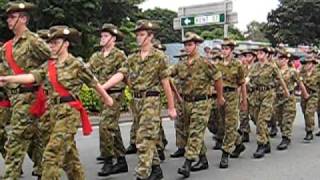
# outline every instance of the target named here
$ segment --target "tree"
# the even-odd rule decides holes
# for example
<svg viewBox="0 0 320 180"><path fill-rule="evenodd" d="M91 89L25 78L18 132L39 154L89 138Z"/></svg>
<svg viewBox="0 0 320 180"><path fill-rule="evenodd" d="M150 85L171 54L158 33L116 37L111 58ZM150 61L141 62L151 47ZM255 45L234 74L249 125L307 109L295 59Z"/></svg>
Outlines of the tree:
<svg viewBox="0 0 320 180"><path fill-rule="evenodd" d="M81 45L73 47L72 52L77 55L87 58L93 53L96 42L98 42L98 38L97 29L100 28L103 23L113 23L116 25L121 25L123 20L127 17L134 19L142 11L136 6L145 0L129 0L125 1L113 0L71 0L67 1L63 0L29 0L37 5L37 9L32 14L32 19L30 23L30 29L35 31L39 29L48 28L54 25L66 25L77 28L82 34L82 38ZM10 33L3 22L6 22L1 20L0 29L1 35L5 34L4 39L10 38ZM5 0L0 0L1 7L8 2ZM4 9L1 17L5 17Z"/></svg>
<svg viewBox="0 0 320 180"><path fill-rule="evenodd" d="M267 23L260 23L256 21L252 21L251 23L247 25L247 32L246 30L245 35L246 39L250 40L263 42L267 42L268 40L265 33L264 28L266 24Z"/></svg>
<svg viewBox="0 0 320 180"><path fill-rule="evenodd" d="M162 43L169 43L176 42L181 40L181 34L179 31L175 31L173 28L173 20L176 16L177 18L177 13L173 11L167 9L155 8L156 9L148 10L147 10L140 14L142 19L147 19L151 20L158 21L159 24L161 28L159 33L157 33L157 36Z"/></svg>
<svg viewBox="0 0 320 180"><path fill-rule="evenodd" d="M308 44L318 44L320 41L320 19L318 15L320 12L320 0L307 1L301 0L280 0L280 6L276 9L271 11L268 16L268 22L265 27L266 31L266 37L270 40L272 44L283 43L288 43L289 45Z"/></svg>

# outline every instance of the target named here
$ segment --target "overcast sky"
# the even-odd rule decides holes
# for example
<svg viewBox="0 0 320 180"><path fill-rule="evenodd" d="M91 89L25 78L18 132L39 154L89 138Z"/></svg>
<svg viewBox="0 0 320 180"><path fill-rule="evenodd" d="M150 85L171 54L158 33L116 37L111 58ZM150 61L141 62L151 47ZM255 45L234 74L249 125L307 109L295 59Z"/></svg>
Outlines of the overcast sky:
<svg viewBox="0 0 320 180"><path fill-rule="evenodd" d="M273 9L277 8L279 3L278 0L233 0L233 10L238 13L238 24L235 25L241 30L244 31L246 30L246 25L250 23L251 21L255 20L259 22L263 22L267 21L267 14ZM201 4L213 2L218 2L223 0L146 0L140 7L144 9L152 9L155 7L166 8L177 12L179 7L188 6L196 4Z"/></svg>

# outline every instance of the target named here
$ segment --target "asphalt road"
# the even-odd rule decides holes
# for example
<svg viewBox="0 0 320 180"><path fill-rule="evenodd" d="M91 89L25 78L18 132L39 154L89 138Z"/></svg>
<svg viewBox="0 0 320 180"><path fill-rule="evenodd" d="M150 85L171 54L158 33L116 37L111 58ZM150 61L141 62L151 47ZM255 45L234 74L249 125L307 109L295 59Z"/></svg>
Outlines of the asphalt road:
<svg viewBox="0 0 320 180"><path fill-rule="evenodd" d="M210 167L208 170L191 174L190 180L276 180L320 180L320 138L316 137L312 143L308 144L303 143L303 138L305 134L304 129L304 120L302 116L300 108L299 108L294 126L293 142L287 151L280 152L276 150L276 146L281 140L281 136L279 135L271 141L272 149L272 153L264 158L259 160L252 159L252 155L256 149L256 143L254 134L255 130L253 125L251 136L251 142L245 145L247 148L240 158L235 160L230 160L229 169L223 170L218 168L221 152L219 151L214 151L211 149L214 144L211 134L207 131L206 136L206 144L208 148L208 156ZM82 162L86 171L87 180L125 180L134 179L134 171L137 161L136 155L129 155L127 158L129 165L129 173L102 178L97 177L97 173L103 165L97 163L95 159L99 153L98 148L98 129L95 128L94 133L88 137L84 137L79 131L77 138L77 145L80 152ZM170 159L169 154L176 150L175 143L175 134L173 122L165 119L163 123L169 144L166 149L167 158L161 165L166 180L176 180L183 179L177 174L177 170L182 164L185 159ZM26 157L23 167L25 173L22 180L30 180L35 179L31 176L32 164L30 160ZM126 147L129 141L129 133L131 123L121 123L121 130ZM4 166L2 158L0 161L0 174L3 173ZM64 175L62 179L66 179Z"/></svg>

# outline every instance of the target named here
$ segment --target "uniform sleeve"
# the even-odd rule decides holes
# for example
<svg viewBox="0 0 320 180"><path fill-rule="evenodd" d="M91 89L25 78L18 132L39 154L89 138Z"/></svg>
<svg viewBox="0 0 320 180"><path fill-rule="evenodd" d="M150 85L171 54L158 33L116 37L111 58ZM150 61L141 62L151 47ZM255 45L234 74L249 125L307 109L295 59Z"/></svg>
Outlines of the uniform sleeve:
<svg viewBox="0 0 320 180"><path fill-rule="evenodd" d="M277 66L272 66L274 71L274 78L276 78L278 80L282 79L283 81L283 77L282 74L280 70Z"/></svg>
<svg viewBox="0 0 320 180"><path fill-rule="evenodd" d="M244 66L240 63L239 62L238 71L238 78L237 82L238 80L238 85L243 85L241 84L245 83L245 73Z"/></svg>
<svg viewBox="0 0 320 180"><path fill-rule="evenodd" d="M214 80L215 81L220 79L221 77L222 79L222 74L218 69L216 65L208 64L208 74L209 78Z"/></svg>
<svg viewBox="0 0 320 180"><path fill-rule="evenodd" d="M79 78L85 83L88 87L95 88L98 83L98 81L96 77L94 75L91 70L82 63L80 63L80 67L78 73Z"/></svg>
<svg viewBox="0 0 320 180"><path fill-rule="evenodd" d="M31 70L30 72L34 77L37 84L39 84L45 80L48 70L48 63L46 62L37 69Z"/></svg>
<svg viewBox="0 0 320 180"><path fill-rule="evenodd" d="M43 39L39 38L33 38L31 41L31 48L29 49L32 49L32 56L37 60L41 61L41 63L43 63L49 59L51 55L50 52L50 50L48 46Z"/></svg>
<svg viewBox="0 0 320 180"><path fill-rule="evenodd" d="M174 64L176 65L172 65L168 67L169 76L171 77L175 77L177 75L178 71L177 69L178 65L179 64Z"/></svg>
<svg viewBox="0 0 320 180"><path fill-rule="evenodd" d="M302 80L299 74L296 70L293 69L292 72L292 76L294 80L296 83L300 83Z"/></svg>
<svg viewBox="0 0 320 180"><path fill-rule="evenodd" d="M168 63L166 63L166 56L161 56L159 63L159 76L160 80L164 79L169 77L170 73L169 72Z"/></svg>

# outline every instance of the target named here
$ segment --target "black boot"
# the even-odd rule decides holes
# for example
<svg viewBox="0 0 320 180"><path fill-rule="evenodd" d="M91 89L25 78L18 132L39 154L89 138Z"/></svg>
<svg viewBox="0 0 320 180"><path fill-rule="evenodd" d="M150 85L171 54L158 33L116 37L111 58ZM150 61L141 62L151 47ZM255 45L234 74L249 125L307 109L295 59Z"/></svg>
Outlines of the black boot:
<svg viewBox="0 0 320 180"><path fill-rule="evenodd" d="M208 169L209 166L208 161L206 155L200 155L199 157L199 161L194 165L191 167L191 171L199 171L203 170Z"/></svg>
<svg viewBox="0 0 320 180"><path fill-rule="evenodd" d="M253 155L254 158L258 159L259 158L263 158L265 154L265 145L263 144L258 144L257 150L256 151Z"/></svg>
<svg viewBox="0 0 320 180"><path fill-rule="evenodd" d="M163 150L158 150L158 155L160 160L163 161L165 160L165 155Z"/></svg>
<svg viewBox="0 0 320 180"><path fill-rule="evenodd" d="M282 139L281 143L277 146L277 149L281 151L282 150L283 150L287 149L289 144L290 144L291 140L287 137L283 136Z"/></svg>
<svg viewBox="0 0 320 180"><path fill-rule="evenodd" d="M320 135L320 131L316 133L316 134L314 135L319 137Z"/></svg>
<svg viewBox="0 0 320 180"><path fill-rule="evenodd" d="M128 148L126 150L126 154L133 154L137 153L137 149L135 144L130 144Z"/></svg>
<svg viewBox="0 0 320 180"><path fill-rule="evenodd" d="M118 159L117 157L117 162L116 164L112 166L111 173L111 174L115 174L124 173L128 172L128 167L127 162L125 157L119 157Z"/></svg>
<svg viewBox="0 0 320 180"><path fill-rule="evenodd" d="M313 135L312 131L308 131L306 134L306 135L304 139L305 141L310 142L312 139L313 141Z"/></svg>
<svg viewBox="0 0 320 180"><path fill-rule="evenodd" d="M221 150L223 142L221 141L223 140L218 140L217 138L215 146L214 145L213 150Z"/></svg>
<svg viewBox="0 0 320 180"><path fill-rule="evenodd" d="M229 153L228 153L223 150L222 153L223 151L221 158L220 164L219 167L223 169L228 168L228 165Z"/></svg>
<svg viewBox="0 0 320 180"><path fill-rule="evenodd" d="M96 160L99 161L105 161L106 158L101 155L97 157Z"/></svg>
<svg viewBox="0 0 320 180"><path fill-rule="evenodd" d="M271 126L271 128L269 134L271 138L278 136L277 135L278 130L276 126Z"/></svg>
<svg viewBox="0 0 320 180"><path fill-rule="evenodd" d="M240 155L246 148L244 145L245 144L240 143L242 144L236 146L235 150L231 153L230 158L238 158Z"/></svg>
<svg viewBox="0 0 320 180"><path fill-rule="evenodd" d="M163 175L162 170L160 166L161 165L153 165L152 167L152 171L148 179L149 180L159 180L163 179Z"/></svg>
<svg viewBox="0 0 320 180"><path fill-rule="evenodd" d="M104 164L100 172L98 172L98 176L106 176L110 175L112 171L113 163L112 158L106 158L106 161L105 159Z"/></svg>
<svg viewBox="0 0 320 180"><path fill-rule="evenodd" d="M267 142L267 144L265 144L265 149L264 150L265 154L271 153L271 149L270 142Z"/></svg>
<svg viewBox="0 0 320 180"><path fill-rule="evenodd" d="M176 158L183 157L185 153L185 149L183 148L178 148L178 150L169 156L172 158Z"/></svg>
<svg viewBox="0 0 320 180"><path fill-rule="evenodd" d="M186 159L183 166L182 167L178 169L178 174L180 174L184 176L186 178L190 176L190 172L191 168L192 160L190 160Z"/></svg>
<svg viewBox="0 0 320 180"><path fill-rule="evenodd" d="M242 136L242 141L243 143L247 143L250 142L250 138L249 133L245 132L244 132Z"/></svg>

